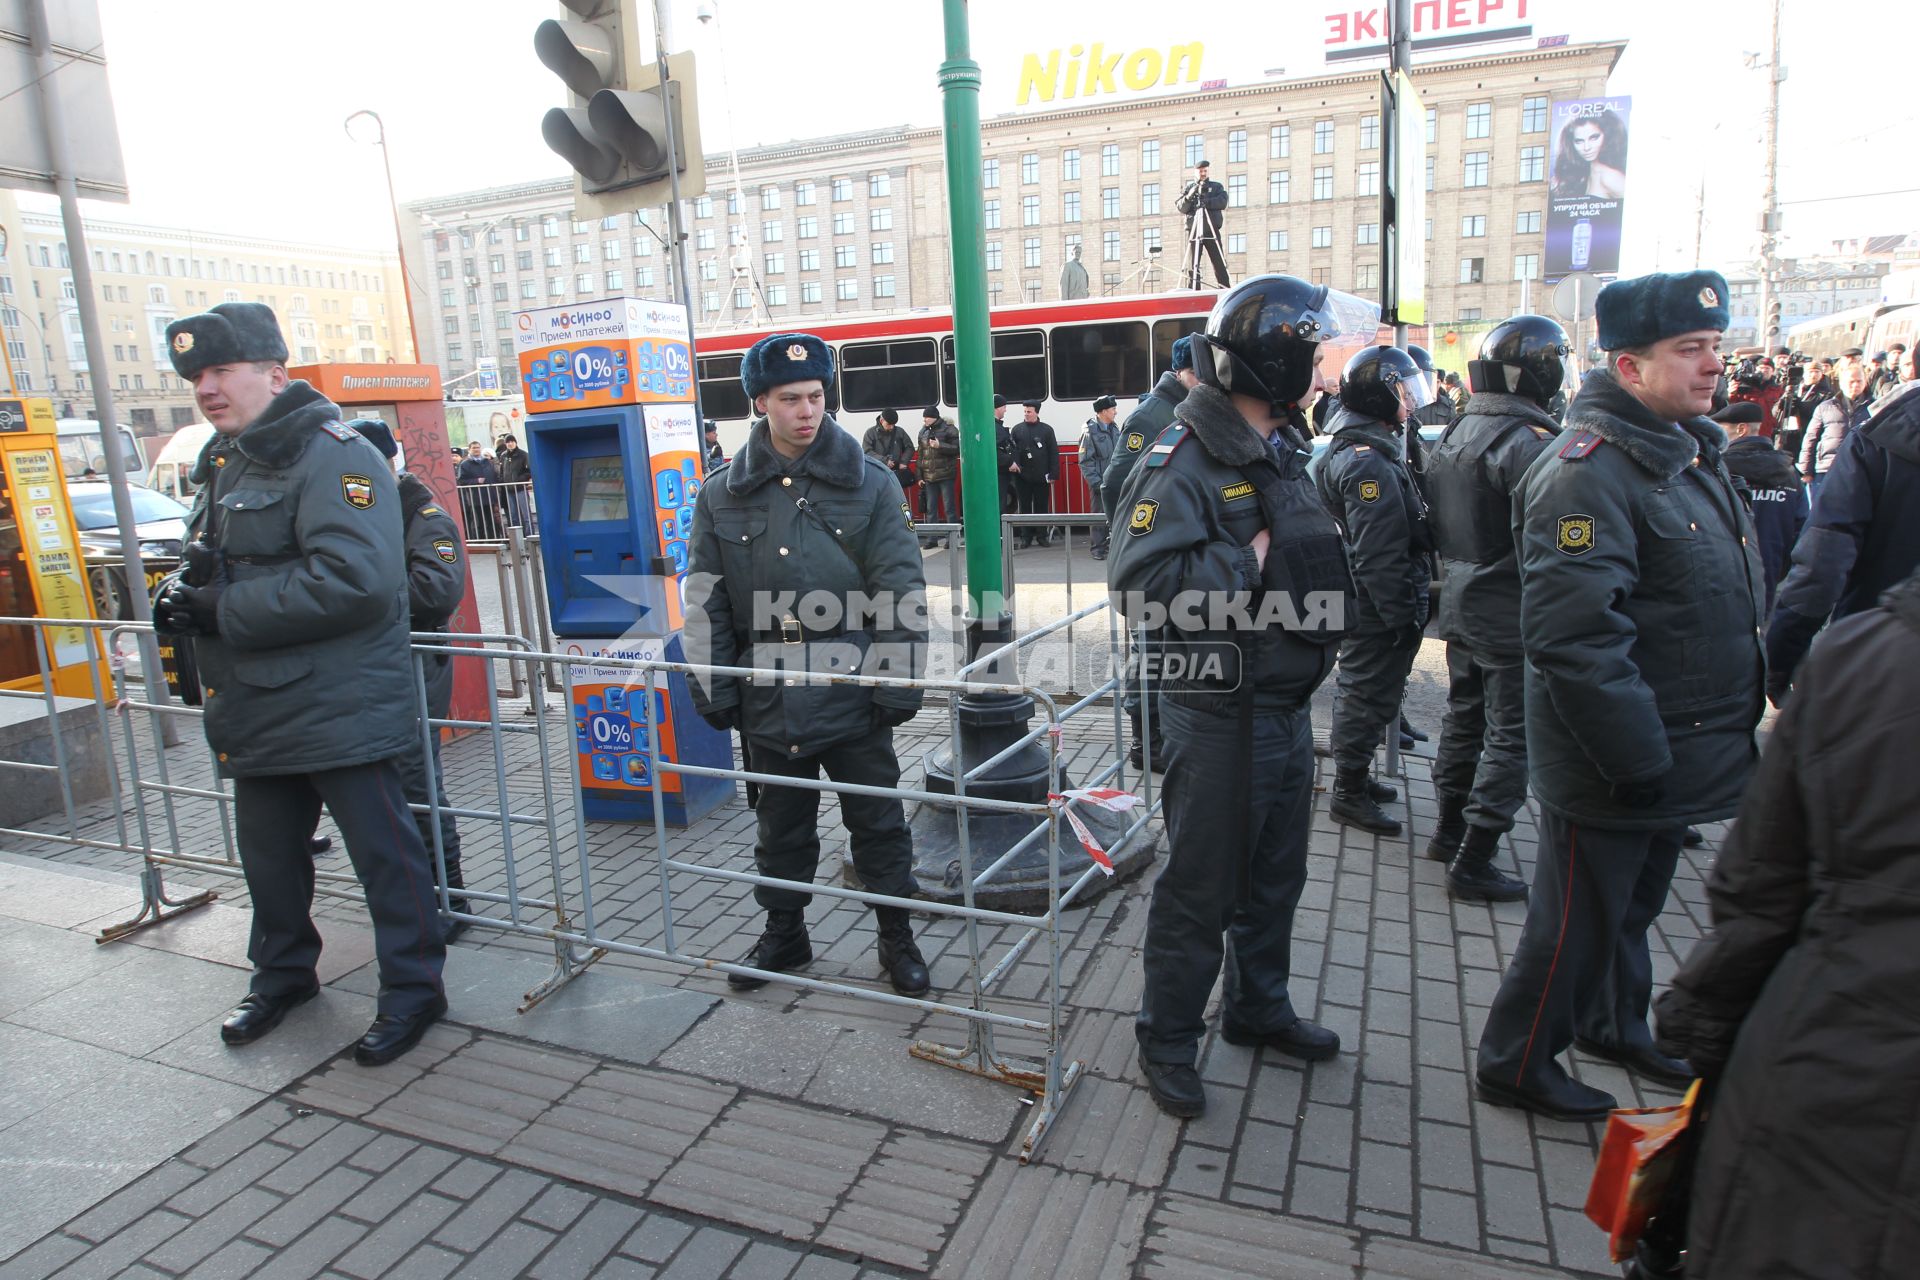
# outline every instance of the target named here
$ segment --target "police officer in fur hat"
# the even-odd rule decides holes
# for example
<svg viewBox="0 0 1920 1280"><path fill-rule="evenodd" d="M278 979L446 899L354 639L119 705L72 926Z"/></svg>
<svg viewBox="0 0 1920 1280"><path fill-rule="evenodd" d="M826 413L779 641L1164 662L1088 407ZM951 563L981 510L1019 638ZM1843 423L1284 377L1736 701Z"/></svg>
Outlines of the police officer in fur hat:
<svg viewBox="0 0 1920 1280"><path fill-rule="evenodd" d="M1519 557L1529 776L1544 814L1526 922L1480 1038L1476 1083L1484 1100L1566 1120L1602 1121L1617 1102L1611 1094L1570 1077L1556 1058L1573 1045L1664 1086L1683 1087L1692 1076L1687 1064L1656 1052L1647 1020L1653 978L1646 933L1665 903L1686 824L1731 818L1757 759L1753 733L1761 712L1763 576L1747 511L1721 457L1727 438L1708 418L1721 369L1717 348L1728 321L1728 288L1718 272L1704 270L1616 281L1595 299L1606 368L1588 377L1569 408L1566 429L1530 468L1516 493L1514 533Z"/></svg>
<svg viewBox="0 0 1920 1280"><path fill-rule="evenodd" d="M444 953L427 853L410 815L397 760L420 744L410 659L403 512L387 461L309 383L288 379L285 344L272 310L256 303L225 303L167 326L173 370L192 385L201 414L216 428L192 474L199 493L188 523L187 574L167 580L154 604L157 629L193 637L204 689L204 729L222 775L232 779L238 848L253 906L251 991L221 1026L223 1041L245 1045L267 1034L296 1006L317 994L321 938L310 917L315 872L308 841L323 803L343 835L372 917L380 980L378 1016L354 1050L357 1062L375 1066L403 1054L448 1007L440 980Z"/></svg>
<svg viewBox="0 0 1920 1280"><path fill-rule="evenodd" d="M924 671L927 632L924 574L911 514L891 473L826 412L824 396L836 373L830 348L811 334L779 334L756 343L742 362L742 384L758 415L744 447L703 486L696 500L686 597L686 637L690 660L711 665L788 670L793 677L694 676L695 707L714 727L743 734L749 769L776 775L894 788L901 778L891 731L917 714L922 690L810 682L807 673L913 677ZM914 896L911 839L900 800L845 793L839 796L855 868L866 890L901 898ZM759 792L755 862L761 875L809 883L817 871L819 791L770 785ZM764 933L741 963L771 973L796 970L812 962L803 891L759 886L754 896L768 914ZM903 907L876 905L880 967L898 992L916 996L929 990L930 978ZM767 980L735 972L728 983L741 990L763 986Z"/></svg>

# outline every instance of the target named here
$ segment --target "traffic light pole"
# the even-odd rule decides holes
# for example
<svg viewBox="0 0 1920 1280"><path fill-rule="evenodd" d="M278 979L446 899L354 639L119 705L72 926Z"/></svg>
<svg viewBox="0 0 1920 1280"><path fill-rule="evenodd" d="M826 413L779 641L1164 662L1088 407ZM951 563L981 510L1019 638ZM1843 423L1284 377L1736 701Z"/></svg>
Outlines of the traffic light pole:
<svg viewBox="0 0 1920 1280"><path fill-rule="evenodd" d="M669 96L674 92L671 83L663 12L664 0L654 0L652 10L654 42L663 103L669 108L663 112L664 120L663 134L670 185L670 200L668 206L669 234L673 243L673 267L677 294L686 314L689 358L695 361L691 382L696 421L704 421L695 353L695 314L692 304L690 275L688 271L686 239L683 223L679 173L679 138Z"/></svg>
<svg viewBox="0 0 1920 1280"><path fill-rule="evenodd" d="M1771 55L1767 64L1768 100L1765 116L1765 176L1761 225L1761 277L1757 343L1768 356L1782 340L1783 334L1773 311L1778 272L1776 259L1778 228L1778 129L1780 69L1780 27L1782 0L1771 0Z"/></svg>

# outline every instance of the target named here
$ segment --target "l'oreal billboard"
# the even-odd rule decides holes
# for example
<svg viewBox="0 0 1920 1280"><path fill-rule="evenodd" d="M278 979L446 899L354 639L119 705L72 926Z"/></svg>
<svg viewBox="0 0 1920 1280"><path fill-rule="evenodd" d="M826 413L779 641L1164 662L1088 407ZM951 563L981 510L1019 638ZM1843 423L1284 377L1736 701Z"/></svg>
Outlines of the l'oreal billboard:
<svg viewBox="0 0 1920 1280"><path fill-rule="evenodd" d="M1610 97L1553 102L1550 113L1549 204L1546 232L1546 279L1555 280L1578 270L1608 276L1619 270L1631 97Z"/></svg>

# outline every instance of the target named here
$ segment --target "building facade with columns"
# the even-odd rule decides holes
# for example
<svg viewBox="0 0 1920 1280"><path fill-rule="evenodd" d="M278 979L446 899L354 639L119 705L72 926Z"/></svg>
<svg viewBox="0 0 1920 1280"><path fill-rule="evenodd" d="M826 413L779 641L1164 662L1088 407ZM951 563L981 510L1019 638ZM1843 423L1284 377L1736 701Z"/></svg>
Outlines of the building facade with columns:
<svg viewBox="0 0 1920 1280"><path fill-rule="evenodd" d="M1232 278L1279 270L1371 297L1380 291L1381 76L1372 69L1001 116L982 123L986 260L993 303L1054 299L1071 250L1079 246L1093 295L1165 291L1179 284L1186 228L1174 202L1202 157L1230 197L1222 228ZM691 294L697 328L803 327L810 318L945 307L950 287L944 154L940 129L896 127L741 150L737 187L725 155L706 157L707 195L687 203ZM1427 308L1432 325L1484 323L1514 312L1543 273L1550 101L1601 96L1626 44L1614 41L1423 62L1412 72L1426 109ZM618 295L674 298L662 209L576 222L570 180L556 179L419 200L405 207L417 226L416 299L424 361L440 364L449 382L474 375L479 358L498 359L505 384L514 382L510 325L514 311Z"/></svg>

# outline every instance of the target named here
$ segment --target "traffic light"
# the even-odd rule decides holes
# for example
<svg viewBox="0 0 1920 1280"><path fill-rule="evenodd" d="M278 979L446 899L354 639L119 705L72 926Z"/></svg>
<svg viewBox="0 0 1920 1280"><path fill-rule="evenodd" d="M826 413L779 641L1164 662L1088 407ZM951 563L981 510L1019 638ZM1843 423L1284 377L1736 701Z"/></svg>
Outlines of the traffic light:
<svg viewBox="0 0 1920 1280"><path fill-rule="evenodd" d="M583 219L610 216L671 199L668 123L672 121L672 168L680 171L680 196L690 198L704 193L704 167L699 136L692 53L673 54L668 57L669 82L662 87L657 60L643 56L642 21L638 0L563 0L562 18L541 22L534 33L535 54L565 84L571 96L571 105L548 110L542 122L542 137L576 171L575 214Z"/></svg>
<svg viewBox="0 0 1920 1280"><path fill-rule="evenodd" d="M1769 301L1766 315L1764 319L1762 336L1764 345L1770 350L1779 342L1782 330L1782 305L1777 296Z"/></svg>

